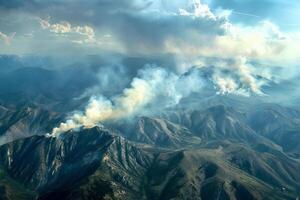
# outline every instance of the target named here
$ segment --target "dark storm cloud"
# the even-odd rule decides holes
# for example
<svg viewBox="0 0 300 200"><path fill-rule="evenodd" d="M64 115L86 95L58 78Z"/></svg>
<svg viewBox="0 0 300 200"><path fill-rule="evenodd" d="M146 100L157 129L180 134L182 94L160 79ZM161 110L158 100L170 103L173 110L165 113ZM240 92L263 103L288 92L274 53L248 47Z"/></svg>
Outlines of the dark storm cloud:
<svg viewBox="0 0 300 200"><path fill-rule="evenodd" d="M188 40L193 39L192 35L188 35L187 32L197 32L210 37L225 33L221 26L224 22L222 20L218 21L214 21L209 19L203 19L180 16L172 16L168 15L154 16L156 14L161 15L157 13L153 13L153 16L128 13L118 13L111 16L113 20L111 20L100 22L94 21L95 24L102 26L107 27L123 42L129 50L138 48L143 49L149 49L156 50L162 48L166 39L171 38L179 38L183 40Z"/></svg>

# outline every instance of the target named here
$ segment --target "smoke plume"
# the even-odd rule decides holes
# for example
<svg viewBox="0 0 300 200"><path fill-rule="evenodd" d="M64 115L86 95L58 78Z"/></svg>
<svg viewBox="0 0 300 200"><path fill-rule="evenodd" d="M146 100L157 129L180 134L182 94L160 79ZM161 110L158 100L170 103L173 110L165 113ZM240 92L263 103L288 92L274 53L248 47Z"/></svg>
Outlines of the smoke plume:
<svg viewBox="0 0 300 200"><path fill-rule="evenodd" d="M122 94L114 97L112 99L108 99L100 95L98 96L93 96L83 112L77 112L71 116L57 127L52 130L52 136L57 136L62 133L72 129L76 129L82 127L92 127L100 124L106 121L117 120L130 117L147 112L147 108L152 111L154 107L161 109L178 104L181 98L189 96L192 92L196 92L200 90L202 82L196 71L185 75L178 75L159 67L147 66L139 71L137 77L133 78L129 88L124 89Z"/></svg>

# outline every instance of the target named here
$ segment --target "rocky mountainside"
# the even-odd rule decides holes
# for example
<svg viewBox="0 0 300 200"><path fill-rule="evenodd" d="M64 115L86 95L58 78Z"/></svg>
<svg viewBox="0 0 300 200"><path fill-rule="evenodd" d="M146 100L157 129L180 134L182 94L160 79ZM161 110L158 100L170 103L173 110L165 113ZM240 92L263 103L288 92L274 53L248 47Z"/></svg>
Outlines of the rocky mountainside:
<svg viewBox="0 0 300 200"><path fill-rule="evenodd" d="M0 163L2 176L1 187L3 191L3 198L12 199L20 197L27 199L54 199L58 198L67 199L196 199L295 199L300 189L300 177L298 171L300 167L300 162L289 157L282 152L268 146L258 145L251 148L242 144L238 144L227 141L219 141L197 144L193 147L185 149L167 148L154 148L149 145L127 141L125 138L115 135L112 131L96 127L91 129L84 129L77 132L71 131L63 134L58 138L54 138L42 136L35 136L13 142L0 147Z"/></svg>
<svg viewBox="0 0 300 200"><path fill-rule="evenodd" d="M23 107L15 108L11 108L1 107L0 122L0 145L6 143L13 141L20 138L23 138L47 132L47 131L51 131L53 124L57 124L61 121L61 116L59 113L55 112L49 110L34 106L25 106Z"/></svg>

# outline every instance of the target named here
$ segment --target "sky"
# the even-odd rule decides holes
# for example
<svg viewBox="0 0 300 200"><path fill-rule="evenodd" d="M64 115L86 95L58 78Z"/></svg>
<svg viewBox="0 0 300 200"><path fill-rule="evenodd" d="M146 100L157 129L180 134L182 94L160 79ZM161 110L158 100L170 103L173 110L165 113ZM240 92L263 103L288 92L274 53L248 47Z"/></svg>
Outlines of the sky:
<svg viewBox="0 0 300 200"><path fill-rule="evenodd" d="M254 24L263 19L267 19L278 25L282 30L287 31L297 31L300 25L298 20L300 16L300 11L299 13L300 6L300 2L296 0L287 1L281 0L260 0L262 1L254 0L209 0L205 2L210 4L211 8L215 9L220 8L231 10L233 11L233 15L231 16L231 20L238 23Z"/></svg>
<svg viewBox="0 0 300 200"><path fill-rule="evenodd" d="M177 0L173 1L167 0L93 0L89 1L77 0L30 0L26 1L16 0L0 0L0 22L1 54L34 54L77 53L96 54L102 51L108 51L132 54L142 53L146 54L163 53L173 53L184 45L190 46L196 41L195 48L205 48L212 43L208 42L233 30L229 30L231 25L239 31L268 32L268 37L276 40L275 36L285 37L285 34L298 36L300 25L298 21L300 14L300 2L296 0L289 1L277 0L184 0Z"/></svg>
<svg viewBox="0 0 300 200"><path fill-rule="evenodd" d="M268 79L274 79L274 67L281 67L289 71L297 69L300 61L300 28L299 24L300 2L296 0L287 1L279 0L161 0L91 0L87 1L79 0L8 0L0 0L0 54L55 56L69 56L117 54L129 57L141 57L168 56L176 59L176 71L183 72L193 66L214 66L215 71L213 79L223 92L235 91L239 88L258 94L262 94L260 88L262 83L254 78L258 76Z"/></svg>
<svg viewBox="0 0 300 200"><path fill-rule="evenodd" d="M153 105L163 108L176 105L182 99L196 92L200 92L204 82L198 73L203 68L209 68L209 79L218 95L234 94L248 97L254 95L263 97L268 95L262 87L269 85L277 85L290 80L299 88L300 38L300 25L298 21L300 13L300 2L296 0L287 1L281 0L103 0L0 0L0 54L21 56L32 55L36 57L72 58L76 59L86 55L96 55L121 65L116 57L136 57L144 59L153 58L163 58L173 64L172 68L151 63L141 67L137 74L121 93L111 99L103 96L101 86L96 87L96 95L92 96L84 111L78 111L58 127L54 128L52 133L55 135L67 130L82 126L90 126L106 120L113 120L133 115ZM128 78L122 75L118 76L112 67L108 65L98 79L116 80L116 83ZM284 97L287 101L290 96L300 96L298 91L286 91L275 98ZM126 71L126 66L122 66L122 71ZM109 90L113 86L109 83Z"/></svg>

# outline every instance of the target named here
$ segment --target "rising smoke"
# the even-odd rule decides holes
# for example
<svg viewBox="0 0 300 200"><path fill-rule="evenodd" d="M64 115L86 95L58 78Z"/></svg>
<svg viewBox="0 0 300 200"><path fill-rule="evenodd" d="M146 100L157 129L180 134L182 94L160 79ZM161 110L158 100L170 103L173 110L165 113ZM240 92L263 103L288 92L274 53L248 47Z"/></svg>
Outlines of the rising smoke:
<svg viewBox="0 0 300 200"><path fill-rule="evenodd" d="M161 111L166 108L170 108L175 106L179 103L181 99L189 96L193 93L199 93L204 85L209 84L213 84L217 94L221 95L232 94L249 96L252 92L259 95L263 94L260 89L260 82L256 79L256 75L244 57L228 60L219 60L218 62L208 63L207 64L215 66L210 68L214 70L210 77L204 78L201 74L201 67L191 68L181 74L173 72L169 69L155 66L147 65L143 68L137 71L137 75L133 77L128 87L118 94L103 95L108 90L114 90L115 87L120 87L120 84L114 83L120 80L121 82L130 76L122 70L116 73L116 68L109 68L101 69L99 87L94 88L92 94L86 94L92 96L84 110L85 111L77 111L64 122L52 130L52 136L56 136L64 132L82 127L91 127L103 124L108 121L114 121L126 118L130 118L139 115L145 115Z"/></svg>
<svg viewBox="0 0 300 200"><path fill-rule="evenodd" d="M122 94L109 99L100 95L92 97L83 112L77 112L71 116L57 127L52 130L52 136L57 136L62 133L72 129L76 129L82 127L92 127L100 124L106 121L117 120L124 118L132 117L154 107L155 106L161 109L173 106L179 103L182 98L190 95L191 93L199 91L202 86L202 81L200 77L197 73L197 71L187 74L179 75L156 66L147 66L139 71L137 77L133 78L129 88L124 89Z"/></svg>

